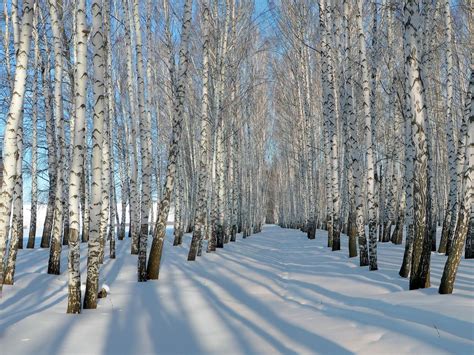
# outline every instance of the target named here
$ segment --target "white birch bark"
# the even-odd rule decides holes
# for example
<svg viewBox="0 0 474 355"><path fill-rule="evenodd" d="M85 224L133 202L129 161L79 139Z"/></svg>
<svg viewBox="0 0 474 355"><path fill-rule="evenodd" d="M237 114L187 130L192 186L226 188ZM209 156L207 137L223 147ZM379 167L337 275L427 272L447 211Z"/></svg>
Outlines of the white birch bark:
<svg viewBox="0 0 474 355"><path fill-rule="evenodd" d="M405 89L409 91L409 103L411 107L411 122L414 147L413 180L413 212L414 222L413 251L410 278L410 289L415 289L429 287L429 259L431 247L426 229L426 213L428 188L427 183L427 151L425 131L426 121L426 111L423 82L421 78L420 55L421 19L418 0L407 0L404 7L405 26L404 41L405 56L406 60L405 68L409 86ZM426 248L428 248L428 257L426 260Z"/></svg>
<svg viewBox="0 0 474 355"><path fill-rule="evenodd" d="M23 228L22 211L23 207L22 198L22 166L23 144L23 115L21 116L19 128L16 133L16 139L17 143L18 155L16 158L16 171L14 192L13 199L12 226L8 256L6 261L5 272L3 283L7 285L13 285L16 266L17 253L23 238ZM1 263L4 261L0 259Z"/></svg>
<svg viewBox="0 0 474 355"><path fill-rule="evenodd" d="M19 47L16 59L15 77L12 94L4 132L3 145L3 179L0 198L0 261L4 260L6 245L10 227L10 217L12 210L12 200L17 166L16 165L17 160L16 157L18 153L16 143L16 133L20 126L23 108L27 74L28 58L30 47L33 17L33 0L25 0L24 3ZM4 276L4 265L2 261L0 264L0 295L1 295Z"/></svg>
<svg viewBox="0 0 474 355"><path fill-rule="evenodd" d="M11 13L12 23L13 35L14 45L15 57L17 56L19 48L21 28L20 30L20 22L21 14L19 14L19 7L18 0L12 0L11 3Z"/></svg>
<svg viewBox="0 0 474 355"><path fill-rule="evenodd" d="M331 50L328 43L328 32L326 0L319 0L320 16L319 22L321 31L321 47L322 53L321 57L322 61L321 67L322 75L321 79L323 88L323 111L324 123L323 123L325 170L326 172L325 177L327 208L327 217L326 221L328 234L328 247L332 247L333 237L334 218L333 214L334 210L333 205L332 179L331 140L331 116L329 108L330 104L328 99L333 99L328 81L332 77L328 63Z"/></svg>
<svg viewBox="0 0 474 355"><path fill-rule="evenodd" d="M57 178L55 189L54 212L53 226L51 239L50 252L48 267L48 274L60 275L60 258L62 246L63 220L64 216L63 203L63 187L65 182L66 166L66 149L64 133L63 112L62 82L63 78L63 52L62 29L63 24L59 7L61 5L55 0L48 0L49 6L52 30L53 34L54 60L54 116L56 132L56 141L58 145L57 154L56 174Z"/></svg>
<svg viewBox="0 0 474 355"><path fill-rule="evenodd" d="M68 302L67 313L80 313L81 309L81 296L80 257L80 242L79 238L80 228L80 198L81 194L84 170L84 152L86 117L86 102L88 75L87 72L87 41L88 31L86 21L86 0L79 0L76 4L75 12L76 16L75 41L76 41L75 86L75 114L73 138L72 159L69 182L69 207L70 219L69 236L68 240L69 248L68 271L69 278L68 285Z"/></svg>
<svg viewBox="0 0 474 355"><path fill-rule="evenodd" d="M11 73L10 52L10 34L9 15L8 10L7 3L5 0L4 5L4 12L5 30L3 38L4 51L5 55L5 65L7 80L8 83L12 83L13 85L13 82L11 78Z"/></svg>
<svg viewBox="0 0 474 355"><path fill-rule="evenodd" d="M329 32L329 28L333 28L332 23L333 11L333 7L330 2L326 12L326 23L327 37L332 40L327 42L328 46L327 57L327 73L328 77L327 82L328 87L327 92L328 110L330 119L329 124L330 122L331 166L331 175L332 209L333 207L332 216L333 216L332 225L333 229L332 242L331 246L333 251L340 250L340 207L339 184L339 167L338 163L339 157L338 119L339 119L337 98L336 81L335 64L337 59L332 55L333 49L330 42L334 42L335 38Z"/></svg>
<svg viewBox="0 0 474 355"><path fill-rule="evenodd" d="M85 243L89 241L90 221L90 180L89 176L90 172L90 158L89 149L85 149L84 154L83 171L81 183L81 209L82 225L82 229L81 242ZM87 135L87 124L84 131L84 140Z"/></svg>
<svg viewBox="0 0 474 355"><path fill-rule="evenodd" d="M136 137L137 135L137 127L135 117L137 117L136 101L133 81L134 83L133 68L131 33L133 32L134 24L129 12L128 0L122 0L122 5L125 18L125 43L127 55L127 88L130 106L129 117L131 130L129 128L129 146L131 146L130 179L130 197L129 210L130 216L129 235L132 239L131 248L131 254L138 254L139 232L139 223L140 203L138 193L138 157Z"/></svg>
<svg viewBox="0 0 474 355"><path fill-rule="evenodd" d="M108 167L109 195L109 227L107 237L106 239L109 240L109 256L111 260L116 258L115 242L116 234L116 228L120 223L117 212L117 207L115 183L115 161L114 148L113 144L115 140L114 132L115 124L115 92L113 84L116 80L112 64L112 46L110 24L110 7L107 3L107 7L105 13L107 14L104 20L105 24L106 38L107 47L106 48L106 67L107 67L105 79L107 96L107 105L108 111L107 120L108 128L107 143L109 150L109 157L106 163Z"/></svg>
<svg viewBox="0 0 474 355"><path fill-rule="evenodd" d="M367 196L369 231L369 236L368 240L369 248L369 270L377 270L377 244L376 215L375 196L374 161L373 150L372 127L372 118L370 110L370 93L366 45L362 21L362 15L363 7L362 0L357 0L357 26L359 42L359 52L362 75L363 103L363 110L365 126L364 128L365 144L366 151L365 155L367 163Z"/></svg>
<svg viewBox="0 0 474 355"><path fill-rule="evenodd" d="M102 193L101 216L99 235L100 245L99 261L102 265L104 261L106 241L110 224L111 200L111 173L110 169L111 155L111 126L113 111L112 83L111 76L112 71L111 60L111 44L108 42L110 37L110 4L108 0L103 3L103 26L104 50L105 54L104 59L104 103L105 107L104 114L103 130L102 134L103 138L102 151L102 180L101 185Z"/></svg>
<svg viewBox="0 0 474 355"><path fill-rule="evenodd" d="M192 0L185 0L184 7L182 30L181 35L180 62L176 96L177 101L175 111L173 118L172 139L169 150L167 173L163 196L160 203L159 214L155 229L147 267L147 271L148 279L158 279L162 252L166 229L166 223L169 211L171 195L173 190L176 168L176 164L179 151L179 143L182 131L182 127L184 114L184 102L186 91L187 76L189 57L189 48L188 50L192 12Z"/></svg>
<svg viewBox="0 0 474 355"><path fill-rule="evenodd" d="M138 254L138 281L142 282L147 280L146 267L146 259L148 232L148 226L149 212L151 205L151 186L152 168L151 153L150 149L151 145L151 123L150 118L147 114L145 103L145 75L142 50L143 50L141 29L139 13L139 4L138 0L134 0L133 11L135 30L137 62L138 100L140 140L140 144L142 164L142 182L141 193L142 197L141 206L141 215L139 241Z"/></svg>
<svg viewBox="0 0 474 355"><path fill-rule="evenodd" d="M44 31L43 36L45 48L45 55L42 59L41 67L42 75L42 81L44 105L44 112L46 124L46 132L48 147L48 174L49 180L48 201L40 248L49 248L54 214L56 187L58 178L57 175L57 143L55 135L55 129L54 118L52 112L52 99L50 83L50 55L48 43L46 36L46 31ZM41 7L39 7L40 18L43 18L41 10Z"/></svg>
<svg viewBox="0 0 474 355"><path fill-rule="evenodd" d="M86 289L84 299L84 309L93 309L97 308L97 300L98 294L100 243L99 234L101 215L101 207L102 199L101 192L102 156L103 133L105 106L104 74L105 58L105 53L102 14L102 5L100 0L94 0L91 6L92 14L92 29L91 38L93 49L93 56L94 78L93 84L94 96L93 130L92 133L92 162L91 166L92 174L92 184L90 214L90 227L88 247L88 257Z"/></svg>
<svg viewBox="0 0 474 355"><path fill-rule="evenodd" d="M472 245L467 245L472 243L474 218L474 188L473 184L474 174L474 64L472 61L473 56L471 53L471 74L466 105L466 110L461 129L462 135L458 149L463 151L465 160L462 164L462 172L461 197L459 214L450 252L446 261L439 289L439 293L444 294L449 294L453 292L456 275L461 259L463 247L467 237L470 243L466 243L466 258L468 257L468 253L472 252Z"/></svg>
<svg viewBox="0 0 474 355"><path fill-rule="evenodd" d="M446 210L443 224L442 235L438 251L440 253L448 253L447 247L448 240L451 239L454 231L456 215L457 201L456 160L455 128L454 110L453 74L454 70L453 62L452 29L452 21L449 0L444 0L445 33L446 39L446 65L447 69L446 82L446 136L448 152L449 188L448 204Z"/></svg>
<svg viewBox="0 0 474 355"><path fill-rule="evenodd" d="M31 152L31 209L29 235L27 246L27 248L35 248L35 243L37 220L38 188L38 142L37 138L38 116L38 84L39 52L38 15L38 5L36 2L34 6L33 31L33 36L35 45L34 56L34 69L35 67L32 92L33 91L32 101L33 105L32 114L32 129Z"/></svg>

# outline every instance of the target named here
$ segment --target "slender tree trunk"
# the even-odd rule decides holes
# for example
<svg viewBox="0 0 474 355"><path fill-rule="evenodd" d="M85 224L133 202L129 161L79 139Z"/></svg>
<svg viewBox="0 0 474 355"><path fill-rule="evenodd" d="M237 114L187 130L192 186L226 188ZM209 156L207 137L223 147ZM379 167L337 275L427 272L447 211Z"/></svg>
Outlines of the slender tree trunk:
<svg viewBox="0 0 474 355"><path fill-rule="evenodd" d="M413 234L414 230L413 211L413 173L414 151L411 119L412 115L412 111L409 92L405 92L405 97L405 164L404 191L406 196L405 201L402 201L401 209L404 214L400 219L402 224L399 230L399 235L397 238L401 244L403 235L403 221L406 221L406 235L404 256L399 273L401 277L407 278L410 274L413 250ZM408 75L405 78L405 85L408 89L409 81Z"/></svg>
<svg viewBox="0 0 474 355"><path fill-rule="evenodd" d="M465 163L463 167L463 178L461 188L462 196L457 224L451 248L444 269L439 289L439 294L449 294L453 292L456 274L460 263L463 248L467 236L472 244L474 231L474 191L472 178L474 169L474 63L471 62L471 72L470 85L466 105L467 107L465 115L469 117L469 123L467 123L467 117L465 117L464 126L470 125L461 139L464 144L464 148L461 144L457 149L462 149L465 153ZM466 258L468 255L468 246L466 243Z"/></svg>
<svg viewBox="0 0 474 355"><path fill-rule="evenodd" d="M15 76L11 100L4 131L3 164L3 178L0 199L0 261L4 260L7 239L10 227L10 217L12 209L12 202L15 180L17 166L16 165L18 152L17 150L16 133L21 126L21 122L26 84L28 57L30 46L33 16L33 0L25 0L24 2L19 49L17 53ZM1 295L4 276L4 267L3 262L0 262L0 295Z"/></svg>
<svg viewBox="0 0 474 355"><path fill-rule="evenodd" d="M359 43L359 54L361 62L363 95L363 106L365 122L365 141L367 168L367 197L369 220L369 270L377 270L377 237L376 214L375 191L374 166L372 130L372 123L370 101L370 94L368 73L365 37L363 30L362 19L362 0L357 0L358 5L357 20Z"/></svg>
<svg viewBox="0 0 474 355"><path fill-rule="evenodd" d="M178 159L177 169L178 173L177 180L177 185L175 191L175 210L174 233L174 237L173 246L178 246L182 244L183 230L183 220L184 198L184 180L184 169L182 161L184 158L181 153Z"/></svg>
<svg viewBox="0 0 474 355"><path fill-rule="evenodd" d="M419 5L417 0L407 0L404 7L405 25L404 42L406 62L406 75L409 81L408 92L411 108L412 135L415 149L414 153L413 174L414 178L413 193L414 234L413 243L413 252L410 277L410 289L415 289L429 287L429 262L431 247L426 229L427 197L428 190L427 179L427 154L426 137L424 132L426 125L426 111L423 82L421 78L421 68L419 64L420 54L421 19L419 11Z"/></svg>
<svg viewBox="0 0 474 355"><path fill-rule="evenodd" d="M105 108L104 87L105 43L102 28L103 24L102 15L102 2L98 0L94 0L91 6L92 14L92 32L91 36L93 49L94 85L93 84L94 96L93 131L92 138L93 147L92 152L92 197L90 213L90 228L88 246L88 256L86 288L84 300L84 309L93 309L97 308L97 302L99 282L99 269L100 243L99 234L101 215L101 205L102 201L101 190L102 152L104 117Z"/></svg>
<svg viewBox="0 0 474 355"><path fill-rule="evenodd" d="M10 33L9 29L10 29L8 8L8 4L5 0L4 5L4 13L5 29L3 41L5 57L5 65L7 80L8 83L14 84L14 82L11 77L11 73L10 52Z"/></svg>
<svg viewBox="0 0 474 355"><path fill-rule="evenodd" d="M90 221L90 197L89 174L90 169L89 166L89 154L88 149L85 149L84 154L83 170L81 184L81 195L82 223L82 231L81 242L85 243L89 241ZM84 140L86 135L87 129L87 124L84 131Z"/></svg>
<svg viewBox="0 0 474 355"><path fill-rule="evenodd" d="M30 224L29 234L27 248L35 248L35 243L37 220L38 187L38 179L37 175L38 171L38 148L37 135L38 103L37 104L38 97L38 71L37 69L39 65L39 47L38 24L38 4L36 3L34 7L34 13L33 26L34 30L33 34L35 46L34 55L34 69L35 67L32 92L33 90L32 104L33 102L32 117L32 130L31 153L31 201Z"/></svg>
<svg viewBox="0 0 474 355"><path fill-rule="evenodd" d="M52 113L51 102L52 100L50 82L50 54L46 34L44 31L45 57L42 58L42 80L44 104L44 109L46 125L46 131L48 147L48 172L49 180L48 201L46 215L44 223L40 248L49 248L54 214L54 209L57 179L57 146L54 119ZM41 15L41 7L38 8Z"/></svg>
<svg viewBox="0 0 474 355"><path fill-rule="evenodd" d="M449 192L448 203L445 214L440 244L438 250L439 253L449 253L448 244L452 237L456 223L457 195L456 164L455 124L453 114L454 97L453 90L453 74L454 70L453 65L452 40L452 21L450 9L450 0L444 0L445 33L446 39L446 64L447 68L446 83L446 128L448 151L448 162Z"/></svg>
<svg viewBox="0 0 474 355"><path fill-rule="evenodd" d="M357 155L356 149L356 131L354 125L356 124L353 103L353 87L352 68L350 63L351 51L350 53L351 35L349 24L350 8L348 0L343 0L343 28L344 62L344 108L345 124L347 127L347 149L345 153L349 171L347 172L349 201L348 228L347 234L349 241L349 257L357 257L357 239L359 235L357 224L357 212L356 210L358 198L355 185L360 183L355 181L354 176L354 172L358 163L357 156L355 160L353 155ZM361 261L361 265L366 263Z"/></svg>
<svg viewBox="0 0 474 355"><path fill-rule="evenodd" d="M189 59L188 49L192 12L192 0L185 0L183 18L182 30L181 34L180 63L177 89L176 96L177 100L175 114L173 117L172 140L170 145L166 180L164 188L164 194L161 200L160 205L158 219L156 223L147 269L148 279L158 279L162 252L166 229L166 223L170 205L170 201L175 179L177 157L179 153L179 143L182 131L182 127L184 114L184 101L186 93L187 72Z"/></svg>
<svg viewBox="0 0 474 355"><path fill-rule="evenodd" d="M76 115L74 124L72 160L69 182L69 202L70 222L68 243L69 247L68 272L69 276L68 289L68 302L67 313L81 313L81 298L80 257L80 242L79 238L80 228L80 218L79 211L81 190L84 170L84 144L86 120L86 107L87 85L88 78L87 71L87 36L86 11L86 0L79 0L76 4L76 20L75 37L76 45L75 86L75 111Z"/></svg>
<svg viewBox="0 0 474 355"><path fill-rule="evenodd" d="M57 176L54 207L54 215L48 267L48 274L60 275L60 258L62 245L63 223L64 214L63 205L63 187L65 182L66 166L66 149L64 133L63 112L62 84L63 74L63 54L62 29L63 24L62 19L62 10L57 0L49 0L49 6L53 36L55 64L54 75L54 112L56 131L56 141L58 144L57 167L56 176Z"/></svg>
<svg viewBox="0 0 474 355"><path fill-rule="evenodd" d="M23 117L21 117L19 127L17 131L17 139L18 155L16 158L16 179L14 191L13 205L12 228L8 255L6 263L5 272L3 283L7 285L13 285L16 266L17 253L20 246L23 235L22 216L20 211L23 207L22 202L22 163L23 141L22 137L23 135Z"/></svg>
<svg viewBox="0 0 474 355"><path fill-rule="evenodd" d="M143 282L147 280L146 263L146 259L148 232L148 225L149 213L151 205L151 180L152 168L151 153L150 149L151 145L151 122L146 112L145 99L145 76L142 51L142 39L139 12L139 5L138 0L134 0L134 5L133 9L135 28L136 39L137 67L138 95L138 105L140 124L140 137L142 164L142 191L141 212L140 233L138 251L138 281Z"/></svg>
<svg viewBox="0 0 474 355"><path fill-rule="evenodd" d="M133 64L132 51L131 36L133 32L134 24L129 12L129 8L127 0L122 0L122 4L125 17L125 42L127 54L127 89L129 97L130 107L130 112L129 110L131 128L129 131L129 144L132 152L131 156L130 173L130 194L129 213L130 217L129 228L129 236L132 240L131 247L131 254L134 255L138 254L140 228L139 223L140 204L138 190L138 157L136 137L137 133L136 121L135 117L139 117L140 111L137 114L134 90Z"/></svg>

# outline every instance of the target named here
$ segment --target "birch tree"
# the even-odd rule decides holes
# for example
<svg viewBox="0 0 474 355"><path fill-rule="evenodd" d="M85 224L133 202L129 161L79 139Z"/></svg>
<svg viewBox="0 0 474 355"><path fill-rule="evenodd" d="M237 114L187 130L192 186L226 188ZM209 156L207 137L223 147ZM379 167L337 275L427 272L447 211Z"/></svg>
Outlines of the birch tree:
<svg viewBox="0 0 474 355"><path fill-rule="evenodd" d="M139 5L138 0L134 0L133 9L136 38L137 68L138 94L138 105L140 124L140 136L142 167L142 191L141 214L140 234L138 252L138 281L147 281L146 264L146 257L148 233L148 226L149 212L151 205L151 176L152 172L151 151L151 139L150 135L151 125L150 117L146 114L145 97L145 77L142 50L142 43L141 28L139 14Z"/></svg>
<svg viewBox="0 0 474 355"><path fill-rule="evenodd" d="M367 193L369 233L368 243L369 247L369 266L370 270L377 270L377 243L376 209L374 197L375 184L374 175L374 162L373 151L372 128L372 121L370 101L370 94L367 62L366 45L362 22L362 0L357 0L357 24L359 43L359 55L362 74L363 104L362 102L365 126L364 128L367 168ZM359 234L363 231L359 230Z"/></svg>
<svg viewBox="0 0 474 355"><path fill-rule="evenodd" d="M456 156L455 133L455 128L453 104L453 74L454 68L453 64L452 41L452 21L451 17L450 4L449 0L444 0L445 31L446 41L446 64L447 68L446 85L446 129L448 149L449 183L449 192L448 203L443 224L442 235L439 247L438 252L443 253L448 253L447 245L452 236L456 222L457 192L456 169Z"/></svg>
<svg viewBox="0 0 474 355"><path fill-rule="evenodd" d="M439 289L439 294L449 294L453 292L454 284L457 271L461 260L462 252L467 236L472 239L474 215L474 190L472 182L474 174L474 78L474 64L471 60L471 75L468 96L466 101L465 120L463 124L466 126L465 134L461 139L464 144L457 148L464 151L465 162L462 167L463 175L461 190L461 200L458 218L452 245L449 255L446 261Z"/></svg>
<svg viewBox="0 0 474 355"><path fill-rule="evenodd" d="M419 4L417 0L407 0L404 7L405 29L404 42L406 62L405 68L409 86L405 90L410 90L409 94L411 109L412 134L414 145L413 182L413 204L414 225L413 252L410 279L410 289L429 287L429 263L431 247L426 230L427 184L427 153L425 129L426 125L426 112L424 87L420 72L423 69L419 66L421 26L421 17L419 11Z"/></svg>
<svg viewBox="0 0 474 355"><path fill-rule="evenodd" d="M176 92L176 104L175 111L173 115L173 121L172 136L169 151L166 181L163 189L164 193L160 203L158 219L156 223L147 267L147 271L148 279L158 279L164 240L166 231L166 223L169 211L171 195L173 190L176 170L177 159L179 152L179 143L182 131L183 118L184 112L184 101L186 93L186 79L189 59L188 56L188 46L190 31L192 12L192 0L185 0L181 36L181 44L179 56L180 59L179 66L178 80Z"/></svg>
<svg viewBox="0 0 474 355"><path fill-rule="evenodd" d="M12 210L12 203L13 193L16 175L16 167L18 153L16 142L18 129L20 128L22 117L28 65L28 56L30 48L32 29L33 16L34 10L34 0L25 0L23 6L23 11L20 37L18 51L16 57L16 62L15 75L11 99L4 132L3 161L3 172L2 185L0 199L0 261L0 294L1 294L4 277L4 266L3 262L5 254L7 240L10 228L10 218Z"/></svg>
<svg viewBox="0 0 474 355"><path fill-rule="evenodd" d="M87 71L87 41L88 31L86 21L86 0L81 0L76 3L76 18L75 39L76 43L75 84L75 111L76 115L74 123L72 162L69 183L69 203L70 221L68 244L69 244L68 271L69 276L68 289L68 304L67 313L80 313L81 309L81 298L80 257L80 241L79 237L80 229L80 203L82 176L84 169L84 148L86 117L86 101L88 76Z"/></svg>
<svg viewBox="0 0 474 355"><path fill-rule="evenodd" d="M39 78L38 74L39 62L39 56L40 50L39 46L38 11L38 5L36 2L34 5L33 32L33 37L35 46L34 53L34 69L35 67L33 82L33 86L32 90L33 92L32 100L33 104L32 113L32 120L31 161L31 210L29 234L27 248L35 248L35 243L37 220L38 198L38 178L37 174L38 170L38 96L38 86Z"/></svg>
<svg viewBox="0 0 474 355"><path fill-rule="evenodd" d="M103 18L101 1L93 1L91 6L92 16L92 22L91 39L93 50L93 62L94 76L93 80L94 102L92 142L92 182L92 199L90 209L90 227L88 247L87 282L83 305L85 309L95 309L97 306L97 302L99 283L99 271L100 243L99 234L101 215L102 189L101 191L102 163L102 150L105 107L104 88L104 72L105 60L104 35L102 30Z"/></svg>

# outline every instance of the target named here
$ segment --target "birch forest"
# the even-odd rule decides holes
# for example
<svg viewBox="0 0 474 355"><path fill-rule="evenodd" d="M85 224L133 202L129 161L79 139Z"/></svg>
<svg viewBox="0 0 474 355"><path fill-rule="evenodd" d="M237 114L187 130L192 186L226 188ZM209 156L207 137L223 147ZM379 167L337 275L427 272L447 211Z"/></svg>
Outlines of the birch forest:
<svg viewBox="0 0 474 355"><path fill-rule="evenodd" d="M0 11L0 278L0 353L9 354L101 354L199 354L316 353L320 354L385 353L471 353L474 345L474 0L2 0Z"/></svg>

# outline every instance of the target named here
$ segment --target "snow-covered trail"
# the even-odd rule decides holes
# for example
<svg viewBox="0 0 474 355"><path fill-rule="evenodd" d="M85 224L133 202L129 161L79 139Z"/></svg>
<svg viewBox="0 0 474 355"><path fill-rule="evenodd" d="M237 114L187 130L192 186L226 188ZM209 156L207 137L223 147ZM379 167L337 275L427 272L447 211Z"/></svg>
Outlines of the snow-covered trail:
<svg viewBox="0 0 474 355"><path fill-rule="evenodd" d="M4 287L4 295L0 302L0 354L67 354L72 353L95 354L136 354L151 353L168 354L313 353L336 354L361 353L414 353L423 354L446 353L468 354L474 350L474 260L462 260L453 295L437 295L437 288L445 260L444 256L432 254L432 288L419 291L407 291L408 281L397 276L404 247L379 243L379 271L372 272L358 266L358 258L347 259L347 238L342 239L343 251L331 252L326 246L326 232L318 230L317 239L310 241L299 231L282 229L276 226L265 226L263 232L227 245L216 253L206 255L192 263L186 261L190 235L186 236L183 247L171 247L172 238L168 236L159 282L136 283L136 256L129 255L130 241L117 242L117 260L107 260L101 271L101 278L110 288L109 297L101 300L97 310L84 312L80 315L65 315L67 300L67 249L63 249L62 274L57 276L46 275L48 250L20 250L19 255L16 285ZM85 247L81 253L83 271L85 267Z"/></svg>

